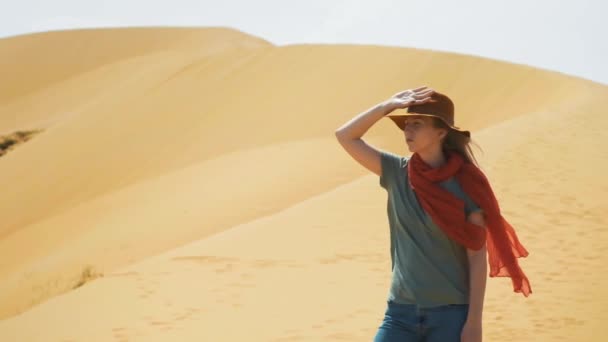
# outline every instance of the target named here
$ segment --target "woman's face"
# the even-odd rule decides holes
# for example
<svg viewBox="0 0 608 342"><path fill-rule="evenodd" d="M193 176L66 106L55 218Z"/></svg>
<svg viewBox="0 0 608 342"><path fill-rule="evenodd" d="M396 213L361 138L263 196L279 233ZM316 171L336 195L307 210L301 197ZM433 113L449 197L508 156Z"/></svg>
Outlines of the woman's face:
<svg viewBox="0 0 608 342"><path fill-rule="evenodd" d="M440 147L442 139L447 133L445 129L433 127L432 117L420 116L408 116L405 120L404 134L408 147L411 152L418 152Z"/></svg>

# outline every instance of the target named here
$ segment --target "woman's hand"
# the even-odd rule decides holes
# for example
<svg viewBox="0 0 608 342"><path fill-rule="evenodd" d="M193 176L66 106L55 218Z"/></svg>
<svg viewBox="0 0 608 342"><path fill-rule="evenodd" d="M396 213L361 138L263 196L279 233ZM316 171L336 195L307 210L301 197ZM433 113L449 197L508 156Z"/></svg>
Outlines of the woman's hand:
<svg viewBox="0 0 608 342"><path fill-rule="evenodd" d="M427 86L424 86L413 89L408 89L397 93L390 98L386 101L386 105L393 110L399 108L405 108L411 105L416 105L428 102L431 98L431 96L435 91Z"/></svg>
<svg viewBox="0 0 608 342"><path fill-rule="evenodd" d="M481 321L476 320L470 321L467 320L465 323L461 332L461 337L460 342L482 342L482 326Z"/></svg>

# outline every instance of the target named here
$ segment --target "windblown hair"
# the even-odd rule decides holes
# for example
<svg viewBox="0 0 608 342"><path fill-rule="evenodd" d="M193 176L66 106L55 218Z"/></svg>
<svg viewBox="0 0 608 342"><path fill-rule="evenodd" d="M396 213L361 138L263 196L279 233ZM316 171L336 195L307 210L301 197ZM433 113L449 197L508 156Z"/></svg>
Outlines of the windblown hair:
<svg viewBox="0 0 608 342"><path fill-rule="evenodd" d="M475 157L471 147L471 143L481 149L478 144L474 143L471 138L464 135L452 129L444 123L441 119L437 118L432 118L433 126L437 128L442 128L447 129L448 133L444 139L441 147L445 150L450 150L455 151L462 155L467 162L472 163L478 167L480 167Z"/></svg>

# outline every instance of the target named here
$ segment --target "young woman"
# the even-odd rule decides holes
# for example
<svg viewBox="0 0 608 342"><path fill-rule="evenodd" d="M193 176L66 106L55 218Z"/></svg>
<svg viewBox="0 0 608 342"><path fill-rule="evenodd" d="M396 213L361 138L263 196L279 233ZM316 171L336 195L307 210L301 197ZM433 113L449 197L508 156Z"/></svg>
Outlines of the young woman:
<svg viewBox="0 0 608 342"><path fill-rule="evenodd" d="M409 341L446 342L480 342L482 338L482 313L488 262L490 266L490 277L511 277L514 291L522 293L527 297L532 292L529 281L519 266L516 258L528 256L528 252L519 241L513 227L502 217L498 203L487 179L476 163L470 145L470 132L454 126L454 104L446 95L424 86L400 92L347 122L336 131L336 137L345 150L359 163L379 176L379 183L388 193L387 211L390 230L390 251L392 267L392 279L383 320L374 338L375 342ZM412 155L407 157L374 148L360 138L374 123L384 117L389 117L403 133L405 142ZM395 109L408 107L406 113L392 113Z"/></svg>

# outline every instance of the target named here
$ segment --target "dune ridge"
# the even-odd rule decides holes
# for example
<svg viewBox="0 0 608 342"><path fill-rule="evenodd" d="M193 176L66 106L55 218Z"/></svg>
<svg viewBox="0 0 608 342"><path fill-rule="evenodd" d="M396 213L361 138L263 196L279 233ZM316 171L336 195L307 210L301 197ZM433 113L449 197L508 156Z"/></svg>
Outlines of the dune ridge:
<svg viewBox="0 0 608 342"><path fill-rule="evenodd" d="M167 50L172 51L183 51L187 53L204 55L226 49L237 48L253 48L271 46L269 42L227 27L215 27L203 29L180 28L135 27L131 28L105 28L61 30L20 35L0 39L0 54L4 57L0 61L0 68L3 72L3 81L0 85L0 102L5 102L70 77L106 64L110 64L121 60Z"/></svg>

